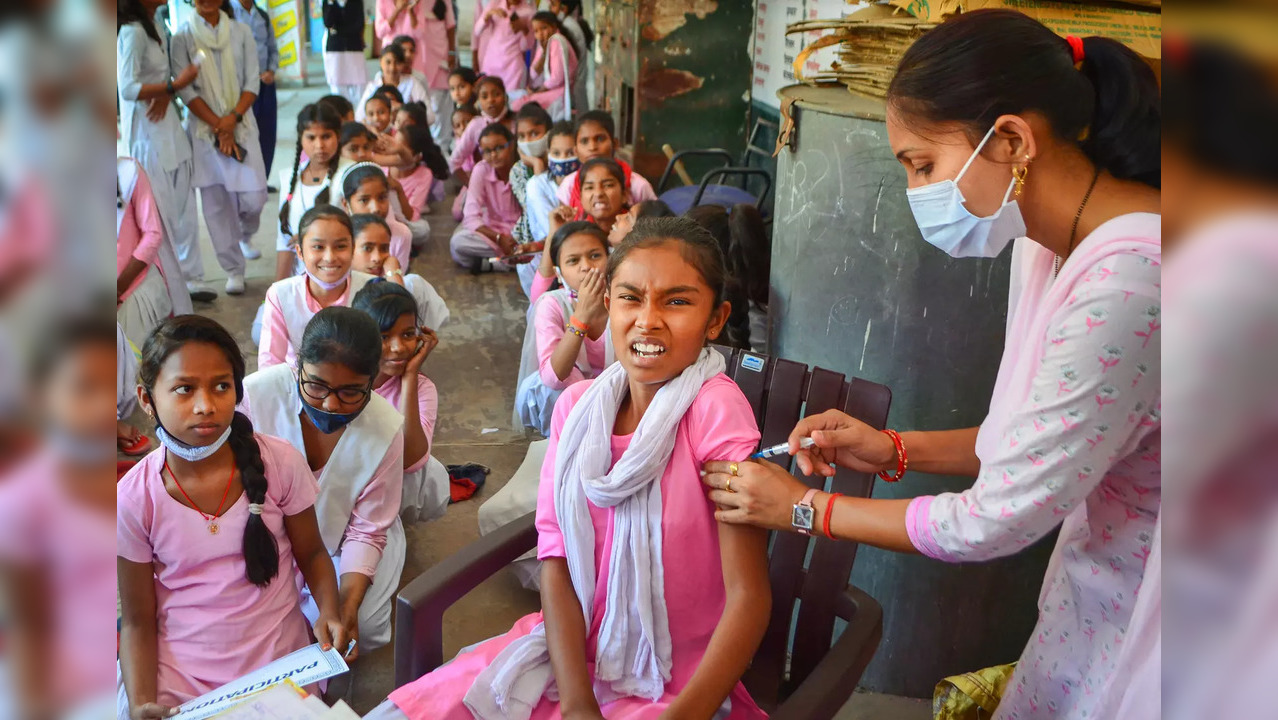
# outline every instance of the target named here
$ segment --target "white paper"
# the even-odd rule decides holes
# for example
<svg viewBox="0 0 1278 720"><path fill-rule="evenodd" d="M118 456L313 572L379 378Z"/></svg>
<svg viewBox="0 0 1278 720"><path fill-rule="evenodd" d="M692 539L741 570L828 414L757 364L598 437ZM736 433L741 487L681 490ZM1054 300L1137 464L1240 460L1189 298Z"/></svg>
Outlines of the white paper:
<svg viewBox="0 0 1278 720"><path fill-rule="evenodd" d="M300 687L347 672L349 668L336 649L323 651L317 643L294 652L213 691L185 703L179 708L180 712L174 717L180 720L203 720L244 700L246 696L264 689L288 679Z"/></svg>
<svg viewBox="0 0 1278 720"><path fill-rule="evenodd" d="M236 705L220 713L216 720L262 720L269 718L273 720L315 720L319 715L294 686L285 683L272 686L240 702ZM321 700L320 705L324 707Z"/></svg>

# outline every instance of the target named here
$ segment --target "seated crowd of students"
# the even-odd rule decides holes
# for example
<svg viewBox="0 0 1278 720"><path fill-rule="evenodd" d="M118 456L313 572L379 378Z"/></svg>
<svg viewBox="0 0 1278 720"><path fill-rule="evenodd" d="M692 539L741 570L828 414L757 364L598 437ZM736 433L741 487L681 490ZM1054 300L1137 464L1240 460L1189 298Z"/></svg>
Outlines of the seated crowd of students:
<svg viewBox="0 0 1278 720"><path fill-rule="evenodd" d="M258 368L251 374L230 331L209 318L127 305L128 334L139 354L136 387L121 378L121 413L132 395L154 423L161 445L123 475L117 489L121 626L118 716L151 718L314 640L347 652L349 662L391 641L391 607L407 554L404 524L441 517L449 501L449 472L431 451L439 393L422 368L450 314L444 299L409 263L431 235L427 217L451 177L459 186L449 255L471 273L514 272L530 303L512 420L550 439L536 500L543 611L521 619L509 633L469 649L444 668L396 690L369 718L646 717L662 710L691 717L764 718L738 681L769 617L765 545L760 531L717 525L698 478L705 461L744 459L760 441L750 410L707 342L764 350L769 249L767 229L754 206L699 207L678 218L618 153L613 119L603 111L575 112L565 92L547 109L534 92L512 103L501 78L458 67L449 77L452 137L438 144L430 131L437 123L404 40L383 49L380 68L358 105L332 94L298 113L296 158L280 176L276 274L252 325ZM148 257L161 230L141 181L121 205L132 224L124 257ZM561 29L539 13L533 19L547 79L574 75L576 62L552 40ZM679 575L659 571L677 550L662 537L696 538L678 548ZM139 432L121 424L121 442L146 445ZM146 280L131 266L126 289Z"/></svg>

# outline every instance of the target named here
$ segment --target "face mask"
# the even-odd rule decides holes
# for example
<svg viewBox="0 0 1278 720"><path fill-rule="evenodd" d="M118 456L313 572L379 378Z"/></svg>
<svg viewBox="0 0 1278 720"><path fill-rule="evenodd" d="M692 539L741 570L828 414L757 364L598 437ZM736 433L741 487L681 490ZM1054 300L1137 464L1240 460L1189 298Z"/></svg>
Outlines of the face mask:
<svg viewBox="0 0 1278 720"><path fill-rule="evenodd" d="M219 450L229 438L233 428L228 427L220 437L210 444L205 446L192 446L172 436L159 424L157 419L156 433L159 440L168 451L189 462L196 462L207 458Z"/></svg>
<svg viewBox="0 0 1278 720"><path fill-rule="evenodd" d="M570 297L570 301L574 303L577 301L579 296L577 291L569 286L559 268L554 268L556 276L561 286L568 291Z"/></svg>
<svg viewBox="0 0 1278 720"><path fill-rule="evenodd" d="M520 153L526 156L535 157L544 157L547 153L549 133L538 139L530 141L519 141L517 144Z"/></svg>
<svg viewBox="0 0 1278 720"><path fill-rule="evenodd" d="M550 174L557 178L563 178L579 169L580 163L576 157L561 159L548 158L548 164Z"/></svg>
<svg viewBox="0 0 1278 720"><path fill-rule="evenodd" d="M1026 227L1017 203L1010 199L1015 180L1010 181L1001 206L993 215L983 218L974 216L963 204L965 198L957 184L995 131L992 126L958 174L953 180L946 180L907 190L907 198L916 221L925 240L955 258L997 256L1011 240L1025 235Z"/></svg>
<svg viewBox="0 0 1278 720"><path fill-rule="evenodd" d="M335 282L331 283L326 282L320 279L308 269L306 273L310 280L326 291L331 291L343 286L346 283L350 273L349 270L342 278Z"/></svg>
<svg viewBox="0 0 1278 720"><path fill-rule="evenodd" d="M332 433L344 427L357 418L362 411L363 407L353 413L341 414L333 413L314 407L303 400L302 407L309 419L320 432L327 435Z"/></svg>

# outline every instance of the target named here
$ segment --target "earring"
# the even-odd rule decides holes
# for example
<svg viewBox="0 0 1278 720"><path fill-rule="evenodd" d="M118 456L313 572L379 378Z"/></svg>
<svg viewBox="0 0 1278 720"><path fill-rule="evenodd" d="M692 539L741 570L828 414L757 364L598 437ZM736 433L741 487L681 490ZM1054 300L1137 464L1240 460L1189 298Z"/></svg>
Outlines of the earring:
<svg viewBox="0 0 1278 720"><path fill-rule="evenodd" d="M1013 167L1012 171L1014 182L1014 197L1018 198L1022 195L1026 178L1028 173L1028 165L1024 165L1017 167Z"/></svg>

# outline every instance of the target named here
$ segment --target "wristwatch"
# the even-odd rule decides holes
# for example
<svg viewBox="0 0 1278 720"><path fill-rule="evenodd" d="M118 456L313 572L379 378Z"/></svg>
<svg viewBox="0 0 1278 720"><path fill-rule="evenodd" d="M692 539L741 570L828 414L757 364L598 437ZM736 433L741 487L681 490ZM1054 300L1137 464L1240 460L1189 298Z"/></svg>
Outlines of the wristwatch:
<svg viewBox="0 0 1278 720"><path fill-rule="evenodd" d="M172 96L176 94L176 89L172 79L171 78L166 81L165 87L165 91L168 95Z"/></svg>
<svg viewBox="0 0 1278 720"><path fill-rule="evenodd" d="M244 116L236 110L232 110L232 114L235 116L237 124L238 123L242 122Z"/></svg>
<svg viewBox="0 0 1278 720"><path fill-rule="evenodd" d="M804 535L810 535L814 525L815 512L812 503L813 499L818 492L817 488L809 488L798 504L793 505L791 525L795 530Z"/></svg>

